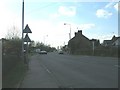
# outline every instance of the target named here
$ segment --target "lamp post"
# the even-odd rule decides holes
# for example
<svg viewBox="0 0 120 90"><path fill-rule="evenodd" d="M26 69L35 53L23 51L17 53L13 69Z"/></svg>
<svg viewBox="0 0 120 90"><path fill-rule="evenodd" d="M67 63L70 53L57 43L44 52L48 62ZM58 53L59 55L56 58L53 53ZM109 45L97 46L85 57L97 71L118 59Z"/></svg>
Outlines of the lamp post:
<svg viewBox="0 0 120 90"><path fill-rule="evenodd" d="M71 39L71 24L65 23L63 24L65 25L69 25L70 27L69 39Z"/></svg>
<svg viewBox="0 0 120 90"><path fill-rule="evenodd" d="M44 44L47 45L46 37L48 37L48 35L47 35L43 37L44 41Z"/></svg>

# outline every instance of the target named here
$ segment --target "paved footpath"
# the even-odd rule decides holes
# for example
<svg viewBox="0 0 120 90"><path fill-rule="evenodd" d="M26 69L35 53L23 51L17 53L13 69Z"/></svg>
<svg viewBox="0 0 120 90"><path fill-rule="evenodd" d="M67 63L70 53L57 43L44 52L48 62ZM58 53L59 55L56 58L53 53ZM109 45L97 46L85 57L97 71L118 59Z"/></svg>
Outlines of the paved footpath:
<svg viewBox="0 0 120 90"><path fill-rule="evenodd" d="M57 84L55 80L54 79L53 80L51 76L40 63L41 62L37 59L36 55L32 57L31 58L31 59L29 63L29 69L24 78L19 88L57 88Z"/></svg>

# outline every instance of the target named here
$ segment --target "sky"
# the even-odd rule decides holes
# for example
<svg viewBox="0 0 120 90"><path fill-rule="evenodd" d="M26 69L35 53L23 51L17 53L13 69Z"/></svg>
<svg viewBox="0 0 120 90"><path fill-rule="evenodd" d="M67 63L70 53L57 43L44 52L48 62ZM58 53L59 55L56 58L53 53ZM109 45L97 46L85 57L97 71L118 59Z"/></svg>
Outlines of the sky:
<svg viewBox="0 0 120 90"><path fill-rule="evenodd" d="M69 40L70 26L71 28L71 35L72 39L74 37L74 33L78 31L78 30L82 30L83 35L90 39L99 39L101 43L105 40L109 40L114 36L112 35L119 36L120 36L120 34L118 34L118 12L119 14L118 6L118 2L119 0L76 0L66 0L62 1L58 0L46 0L48 1L42 0L24 0L25 5L24 8L24 27L28 24L32 32L32 33L29 34L30 39L35 41L36 42L38 41L54 47L60 46L67 45ZM1 0L0 7L0 13L1 11L0 18L0 38L2 38L6 37L7 33L11 31L10 28L14 26L17 27L17 32L20 32L20 38L22 35L22 2L23 0ZM66 25L63 24L66 23Z"/></svg>

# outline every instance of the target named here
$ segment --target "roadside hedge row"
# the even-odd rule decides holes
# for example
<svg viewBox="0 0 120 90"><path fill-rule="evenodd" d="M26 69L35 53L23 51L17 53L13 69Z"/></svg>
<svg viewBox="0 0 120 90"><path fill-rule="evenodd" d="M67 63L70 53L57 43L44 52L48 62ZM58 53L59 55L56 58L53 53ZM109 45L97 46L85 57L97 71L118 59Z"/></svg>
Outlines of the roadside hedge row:
<svg viewBox="0 0 120 90"><path fill-rule="evenodd" d="M4 41L2 47L3 45L2 56L2 87L5 88L13 88L17 82L19 82L20 77L21 77L25 70L24 63L21 58L21 40L19 39L8 39L10 40L6 40Z"/></svg>

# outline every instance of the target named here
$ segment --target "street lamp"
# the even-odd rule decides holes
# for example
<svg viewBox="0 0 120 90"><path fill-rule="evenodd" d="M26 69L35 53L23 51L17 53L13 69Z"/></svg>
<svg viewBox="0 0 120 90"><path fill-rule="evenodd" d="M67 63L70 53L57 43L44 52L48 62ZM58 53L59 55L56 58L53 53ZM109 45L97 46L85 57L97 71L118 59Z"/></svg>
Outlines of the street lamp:
<svg viewBox="0 0 120 90"><path fill-rule="evenodd" d="M65 23L63 24L65 25L69 25L70 27L69 39L71 39L71 24Z"/></svg>
<svg viewBox="0 0 120 90"><path fill-rule="evenodd" d="M46 35L42 38L44 39L44 44L47 45L46 37L48 37L48 35Z"/></svg>

